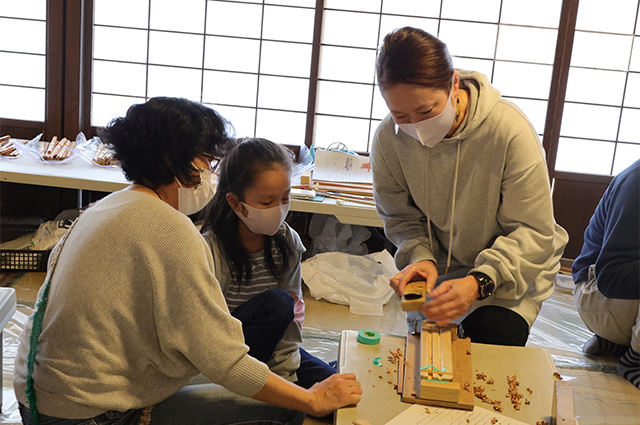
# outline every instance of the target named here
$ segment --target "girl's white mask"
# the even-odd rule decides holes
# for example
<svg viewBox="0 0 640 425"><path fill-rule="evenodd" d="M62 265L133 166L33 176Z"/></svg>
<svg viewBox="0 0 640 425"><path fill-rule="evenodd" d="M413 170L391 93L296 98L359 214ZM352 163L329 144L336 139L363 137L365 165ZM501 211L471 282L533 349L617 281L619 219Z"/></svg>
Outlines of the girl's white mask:
<svg viewBox="0 0 640 425"><path fill-rule="evenodd" d="M236 214L253 233L272 236L276 233L284 221L289 211L290 203L282 204L274 207L263 209L255 208L243 202L240 203L247 209L248 213L247 217L237 211L233 210Z"/></svg>
<svg viewBox="0 0 640 425"><path fill-rule="evenodd" d="M432 148L442 141L450 130L453 124L456 111L452 105L451 90L445 108L438 116L414 123L395 124L407 134L421 142L424 145Z"/></svg>
<svg viewBox="0 0 640 425"><path fill-rule="evenodd" d="M179 186L178 191L178 210L186 215L195 214L204 208L213 197L215 193L215 186L213 176L210 170L205 169L203 170L199 170L201 182L200 184L194 187L183 187L177 178L176 180ZM192 163L196 168L195 164Z"/></svg>

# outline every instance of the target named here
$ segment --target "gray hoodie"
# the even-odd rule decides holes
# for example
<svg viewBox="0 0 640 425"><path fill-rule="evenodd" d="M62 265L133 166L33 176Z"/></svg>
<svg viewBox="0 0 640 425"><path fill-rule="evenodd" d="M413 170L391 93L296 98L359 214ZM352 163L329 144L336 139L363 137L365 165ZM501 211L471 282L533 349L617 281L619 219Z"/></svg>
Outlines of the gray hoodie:
<svg viewBox="0 0 640 425"><path fill-rule="evenodd" d="M282 234L292 250L293 254L290 260L290 266L286 273L276 287L285 291L293 296L295 302L294 313L297 319L290 323L282 338L278 343L271 358L267 363L271 371L293 382L298 380L296 372L300 365L300 354L299 349L302 344L302 322L304 318L304 302L302 297L301 278L301 261L302 255L306 250L298 234L285 221L277 231ZM223 296L227 296L228 290L233 278L227 258L221 245L213 231L207 231L204 236L213 256L215 275L219 283Z"/></svg>
<svg viewBox="0 0 640 425"><path fill-rule="evenodd" d="M399 269L422 260L433 260L442 275L450 262L449 271L465 268L484 273L494 280L497 286L492 296L482 301L475 301L468 313L483 305L497 305L511 309L521 315L532 326L542 302L553 294L555 273L559 270L559 261L568 240L567 232L555 223L544 152L536 132L523 113L513 104L503 99L482 73L459 71L461 87L470 91L469 108L464 121L453 136L444 140L430 149L396 127L391 115L385 118L376 131L371 152L375 198L378 214L384 220L386 236L398 247L395 259Z"/></svg>

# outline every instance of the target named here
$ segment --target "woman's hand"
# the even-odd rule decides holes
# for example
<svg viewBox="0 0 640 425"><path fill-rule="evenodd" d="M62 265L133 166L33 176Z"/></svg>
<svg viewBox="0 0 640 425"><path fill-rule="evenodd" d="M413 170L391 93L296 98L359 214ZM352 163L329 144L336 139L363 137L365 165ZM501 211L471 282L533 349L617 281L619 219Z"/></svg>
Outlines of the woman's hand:
<svg viewBox="0 0 640 425"><path fill-rule="evenodd" d="M335 374L324 380L313 385L309 390L313 395L310 414L319 417L325 416L339 408L356 404L361 400L362 389L360 384L356 379L355 373L347 374Z"/></svg>
<svg viewBox="0 0 640 425"><path fill-rule="evenodd" d="M472 275L462 278L444 281L436 288L428 293L428 301L423 305L422 312L431 320L435 320L437 325L443 325L451 322L464 314L478 297L478 284L476 280Z"/></svg>
<svg viewBox="0 0 640 425"><path fill-rule="evenodd" d="M403 296L404 290L407 283L414 281L418 281L425 280L427 283L427 293L433 289L437 280L438 274L435 264L429 260L424 260L407 266L401 271L390 279L390 285L399 298Z"/></svg>

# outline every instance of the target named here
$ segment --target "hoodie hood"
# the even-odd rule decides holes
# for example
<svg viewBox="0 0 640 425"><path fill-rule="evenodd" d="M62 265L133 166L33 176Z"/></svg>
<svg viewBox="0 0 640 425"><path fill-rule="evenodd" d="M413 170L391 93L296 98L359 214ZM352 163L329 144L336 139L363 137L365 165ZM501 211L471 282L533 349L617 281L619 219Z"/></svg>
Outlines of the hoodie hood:
<svg viewBox="0 0 640 425"><path fill-rule="evenodd" d="M478 72L472 71L458 70L460 81L460 89L466 89L469 93L469 103L466 117L454 135L450 138L445 138L443 142L451 141L464 140L476 131L493 111L501 98L500 92L491 85L486 76Z"/></svg>

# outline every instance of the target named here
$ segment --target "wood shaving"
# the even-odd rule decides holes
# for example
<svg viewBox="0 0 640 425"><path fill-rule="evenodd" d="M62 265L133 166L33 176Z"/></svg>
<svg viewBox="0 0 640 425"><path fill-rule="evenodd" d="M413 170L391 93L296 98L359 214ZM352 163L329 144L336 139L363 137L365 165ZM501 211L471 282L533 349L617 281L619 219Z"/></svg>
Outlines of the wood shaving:
<svg viewBox="0 0 640 425"><path fill-rule="evenodd" d="M431 414L431 412L429 408L427 407L425 407L425 411L427 414Z"/></svg>
<svg viewBox="0 0 640 425"><path fill-rule="evenodd" d="M521 399L523 398L523 394L518 392L517 388L521 383L516 379L516 375L511 376L507 376L508 393L507 395L510 399L513 406L515 410L520 410L521 406Z"/></svg>
<svg viewBox="0 0 640 425"><path fill-rule="evenodd" d="M495 400L486 395L484 391L484 386L480 385L481 386L474 387L474 396L479 399L488 404L492 405L494 410L500 412L504 411L502 406L501 401Z"/></svg>
<svg viewBox="0 0 640 425"><path fill-rule="evenodd" d="M390 363L395 364L399 362L400 358L404 357L400 348L397 348L396 352L390 349L389 351L390 353L387 357L387 359Z"/></svg>

